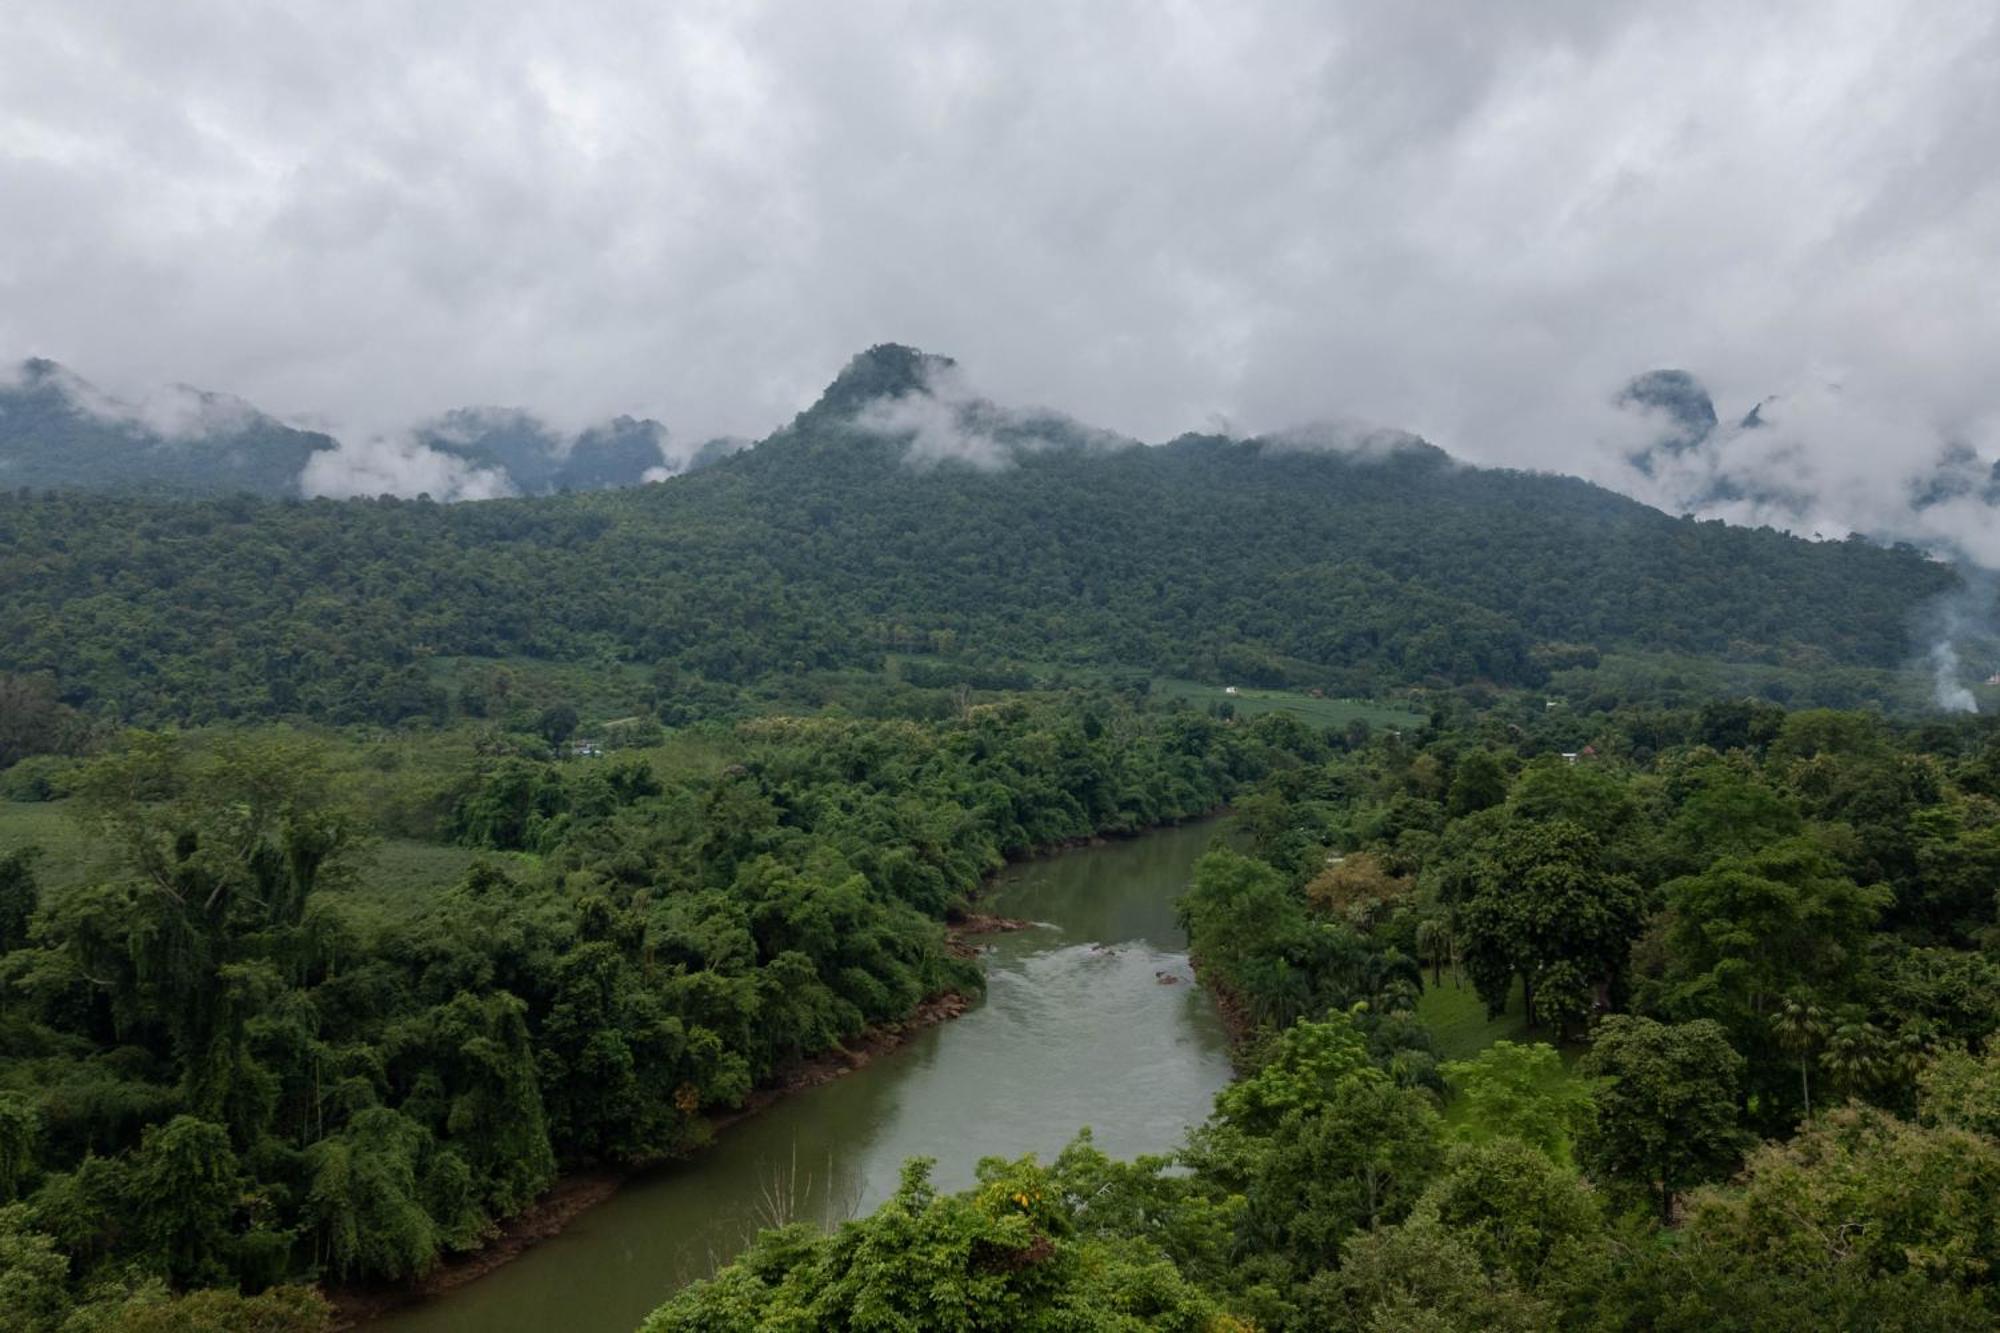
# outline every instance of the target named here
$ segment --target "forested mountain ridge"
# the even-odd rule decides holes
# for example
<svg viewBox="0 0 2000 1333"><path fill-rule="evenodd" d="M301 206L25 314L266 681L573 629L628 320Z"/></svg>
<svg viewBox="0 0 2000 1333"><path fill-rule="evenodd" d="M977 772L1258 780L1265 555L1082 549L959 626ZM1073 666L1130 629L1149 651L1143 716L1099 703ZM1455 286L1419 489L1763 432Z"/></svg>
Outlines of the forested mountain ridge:
<svg viewBox="0 0 2000 1333"><path fill-rule="evenodd" d="M745 683L779 671L878 664L886 651L920 651L990 663L1075 662L1150 668L1198 678L1316 686L1351 694L1425 680L1538 682L1549 652L1630 647L1759 661L1892 666L1910 657L1909 612L1957 583L1954 573L1913 550L1802 541L1777 533L1674 518L1575 478L1468 467L1411 437L1302 432L1245 441L1197 435L1146 448L1046 413L1014 413L955 390L948 360L884 346L856 358L815 406L757 446L697 473L644 489L446 506L420 501L194 501L17 493L0 500L0 671L52 675L70 705L131 722L286 716L386 722L450 709L424 664L438 655L627 661L664 669L667 677Z"/></svg>
<svg viewBox="0 0 2000 1333"><path fill-rule="evenodd" d="M290 427L230 396L179 386L143 406L118 401L51 360L31 359L14 368L11 378L0 371L0 488L109 490L188 496L241 491L273 496L300 495L300 477L315 454L336 448L327 435Z"/></svg>
<svg viewBox="0 0 2000 1333"><path fill-rule="evenodd" d="M136 403L120 400L58 363L36 357L0 371L0 487L178 497L344 495L354 488L333 435L290 425L232 395L177 384ZM660 422L620 415L568 432L518 408L459 408L411 427L404 447L488 475L486 493L533 494L636 486L669 474L699 469L734 451L741 443L722 439L681 447ZM419 488L412 474L399 478L406 494Z"/></svg>
<svg viewBox="0 0 2000 1333"><path fill-rule="evenodd" d="M528 412L514 409L464 407L419 426L413 434L419 445L502 474L513 490L524 495L631 487L710 465L742 446L739 441L712 439L688 451L671 445L668 429L656 420L620 415L568 435Z"/></svg>

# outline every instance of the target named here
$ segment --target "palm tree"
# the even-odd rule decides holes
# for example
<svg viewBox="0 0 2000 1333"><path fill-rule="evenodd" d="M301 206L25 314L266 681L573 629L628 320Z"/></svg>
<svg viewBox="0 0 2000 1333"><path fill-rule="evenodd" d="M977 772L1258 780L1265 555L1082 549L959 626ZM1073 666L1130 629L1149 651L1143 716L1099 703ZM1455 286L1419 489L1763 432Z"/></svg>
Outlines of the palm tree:
<svg viewBox="0 0 2000 1333"><path fill-rule="evenodd" d="M1311 979L1306 970L1295 966L1287 959L1280 957L1271 961L1267 968L1260 969L1262 975L1250 979L1248 1000L1252 1018L1260 1026L1270 1026L1281 1029L1298 1020L1309 1008L1312 996Z"/></svg>
<svg viewBox="0 0 2000 1333"><path fill-rule="evenodd" d="M1441 986L1443 965L1451 952L1451 933L1447 921L1440 917L1425 917L1416 927L1414 945L1420 957L1430 964L1433 970L1433 987Z"/></svg>
<svg viewBox="0 0 2000 1333"><path fill-rule="evenodd" d="M1811 1119L1809 1072L1811 1059L1825 1039L1828 1028L1826 1016L1818 1006L1802 996L1793 996L1785 1000L1770 1020L1779 1046L1798 1059L1805 1118Z"/></svg>
<svg viewBox="0 0 2000 1333"><path fill-rule="evenodd" d="M1863 1021L1849 1021L1841 1024L1833 1030L1820 1061L1838 1087L1849 1094L1879 1081L1885 1071L1887 1052L1883 1037L1874 1024Z"/></svg>
<svg viewBox="0 0 2000 1333"><path fill-rule="evenodd" d="M1892 1041L1887 1063L1893 1072L1903 1079L1912 1082L1931 1062L1936 1052L1937 1043L1934 1025L1923 1019L1919 1018L1905 1021Z"/></svg>

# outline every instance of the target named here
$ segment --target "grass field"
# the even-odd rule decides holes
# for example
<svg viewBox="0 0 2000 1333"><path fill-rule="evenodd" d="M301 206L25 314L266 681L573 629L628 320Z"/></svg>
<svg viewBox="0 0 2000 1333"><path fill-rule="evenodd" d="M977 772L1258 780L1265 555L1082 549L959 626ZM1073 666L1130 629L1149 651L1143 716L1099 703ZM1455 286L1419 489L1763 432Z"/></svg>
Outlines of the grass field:
<svg viewBox="0 0 2000 1333"><path fill-rule="evenodd" d="M1840 667L1824 664L1796 665L1732 662L1663 653L1607 652L1595 668L1572 667L1554 671L1544 688L1546 695L1578 702L1599 694L1609 697L1644 697L1668 706L1695 706L1709 699L1755 697L1797 708L1879 709L1891 713L1930 713L1935 682L1931 669ZM2000 687L1977 683L1989 667L1977 657L1978 665L1967 664L1965 682L1985 712L2000 704Z"/></svg>
<svg viewBox="0 0 2000 1333"><path fill-rule="evenodd" d="M1226 694L1224 687L1184 679L1163 677L1152 680L1152 697L1164 701L1182 699L1205 711L1210 705L1226 702L1234 706L1238 717L1252 718L1271 712L1286 712L1315 727L1343 728L1358 719L1378 728L1416 727L1427 721L1422 714L1390 704L1368 700L1315 698L1309 695L1288 691L1240 687L1235 695Z"/></svg>
<svg viewBox="0 0 2000 1333"><path fill-rule="evenodd" d="M93 859L92 836L68 815L65 802L20 803L0 800L0 856L29 845L39 848L42 854L36 865L36 881L47 890L62 890L82 881L88 875Z"/></svg>
<svg viewBox="0 0 2000 1333"><path fill-rule="evenodd" d="M437 892L457 882L476 860L483 858L515 874L534 866L536 858L522 854L488 852L409 839L383 839L365 848L357 859L358 879L353 896L395 917L418 910ZM95 869L106 868L101 849L94 847L91 833L71 817L66 802L24 803L0 801L0 856L23 846L36 846L43 852L36 865L36 880L45 893L59 894L84 882Z"/></svg>
<svg viewBox="0 0 2000 1333"><path fill-rule="evenodd" d="M402 839L384 840L366 851L360 859L358 881L351 893L355 899L380 909L386 917L399 918L419 912L436 894L458 882L475 862L483 860L517 876L536 865L537 858L523 853L495 852Z"/></svg>
<svg viewBox="0 0 2000 1333"><path fill-rule="evenodd" d="M1431 986L1426 972L1426 989L1417 1006L1417 1015L1432 1034L1439 1061L1469 1060L1499 1040L1522 1044L1552 1044L1549 1032L1530 1028L1525 1020L1521 989L1517 982L1504 1015L1491 1019L1471 982L1447 972L1441 986ZM1560 1078L1575 1080L1574 1063L1583 1046L1558 1047L1562 1059ZM1443 1113L1446 1126L1457 1124L1465 1108L1456 1098L1447 1100Z"/></svg>
<svg viewBox="0 0 2000 1333"><path fill-rule="evenodd" d="M1446 971L1442 986L1431 986L1427 970L1425 990L1417 1006L1417 1016L1431 1032L1440 1061L1469 1059L1500 1039L1522 1043L1548 1040L1547 1034L1531 1029L1526 1022L1518 982L1510 1000L1507 1014L1491 1019L1471 982Z"/></svg>

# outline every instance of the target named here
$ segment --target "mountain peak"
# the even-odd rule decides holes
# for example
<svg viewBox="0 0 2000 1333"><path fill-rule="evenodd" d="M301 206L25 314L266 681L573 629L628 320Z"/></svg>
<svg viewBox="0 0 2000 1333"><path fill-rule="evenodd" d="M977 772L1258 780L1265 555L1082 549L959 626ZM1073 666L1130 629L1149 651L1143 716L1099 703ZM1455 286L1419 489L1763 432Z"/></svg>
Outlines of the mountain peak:
<svg viewBox="0 0 2000 1333"><path fill-rule="evenodd" d="M1661 439L1660 444L1673 452L1681 452L1697 444L1715 429L1718 419L1712 400L1702 383L1687 371L1669 368L1651 370L1635 377L1624 386L1617 399L1621 405L1631 405L1664 413L1675 429Z"/></svg>
<svg viewBox="0 0 2000 1333"><path fill-rule="evenodd" d="M32 391L51 391L73 397L84 396L95 398L104 397L98 390L59 362L34 355L18 362L10 379L4 372L0 372L0 386Z"/></svg>
<svg viewBox="0 0 2000 1333"><path fill-rule="evenodd" d="M956 367L955 360L894 342L875 345L852 358L819 398L812 411L824 415L850 416L871 402L927 392L933 376Z"/></svg>

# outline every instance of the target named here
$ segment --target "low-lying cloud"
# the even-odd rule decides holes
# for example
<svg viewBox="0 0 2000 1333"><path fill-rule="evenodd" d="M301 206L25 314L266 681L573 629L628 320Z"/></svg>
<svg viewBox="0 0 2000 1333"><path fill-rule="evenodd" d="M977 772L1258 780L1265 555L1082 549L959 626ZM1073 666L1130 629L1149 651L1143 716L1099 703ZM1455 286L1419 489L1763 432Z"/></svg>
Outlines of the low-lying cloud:
<svg viewBox="0 0 2000 1333"><path fill-rule="evenodd" d="M442 501L494 499L517 493L504 469L483 467L428 446L406 433L344 440L338 449L321 452L310 459L300 480L301 490L309 496L339 499L385 495L408 497L423 495Z"/></svg>
<svg viewBox="0 0 2000 1333"><path fill-rule="evenodd" d="M114 396L66 367L45 362L24 361L8 366L0 387L17 389L31 382L54 388L76 410L103 423L137 430L170 441L186 441L242 433L266 420L251 404L228 393L204 390L180 383L152 387L134 401Z"/></svg>
<svg viewBox="0 0 2000 1333"><path fill-rule="evenodd" d="M1399 452L1421 446L1425 441L1407 431L1356 421L1331 420L1307 423L1261 436L1264 449L1276 452L1314 452L1347 454L1368 458L1385 458Z"/></svg>
<svg viewBox="0 0 2000 1333"><path fill-rule="evenodd" d="M1625 411L1631 419L1604 433L1593 473L1597 478L1666 509L1833 538L1855 533L1916 544L1945 555L2000 568L2000 489L1995 488L1994 460L2000 455L2000 414L1945 416L1913 413L1910 405L1884 394L1865 376L1858 381L1807 380L1752 399L1716 403L1719 420L1710 435L1683 448L1655 448L1643 463L1632 462L1641 449L1671 437L1678 423L1660 411Z"/></svg>
<svg viewBox="0 0 2000 1333"><path fill-rule="evenodd" d="M320 410L342 436L386 433L463 403L511 402L567 424L616 412L663 420L685 437L760 436L791 416L854 350L891 338L959 356L1001 402L1046 402L1134 438L1163 439L1219 418L1250 434L1326 417L1393 423L1474 461L1579 470L1597 455L1606 396L1639 369L1685 365L1732 403L1830 379L1895 430L1810 445L1833 489L1873 474L1875 454L1936 439L1918 428L1988 416L2000 400L1989 357L1999 338L1999 10L1987 0L1836 0L1387 4L1311 2L1174 8L1112 0L1052 8L858 0L841 6L561 4L255 7L200 0L165 7L17 0L0 11L0 353L52 355L125 393L167 379L227 388L281 416Z"/></svg>
<svg viewBox="0 0 2000 1333"><path fill-rule="evenodd" d="M1004 469L1024 454L1060 447L1105 450L1137 446L1138 442L1080 422L1050 409L1017 409L1001 406L976 391L958 366L926 367L919 390L874 399L855 413L854 425L870 433L906 438L905 462L920 469L950 462L986 471Z"/></svg>

